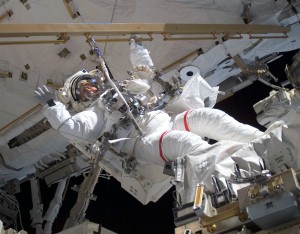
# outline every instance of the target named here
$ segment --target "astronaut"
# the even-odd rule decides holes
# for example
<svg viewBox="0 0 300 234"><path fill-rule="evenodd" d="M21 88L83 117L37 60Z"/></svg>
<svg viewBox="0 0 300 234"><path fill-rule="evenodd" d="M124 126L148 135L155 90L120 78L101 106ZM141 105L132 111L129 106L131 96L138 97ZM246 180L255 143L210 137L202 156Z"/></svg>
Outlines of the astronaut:
<svg viewBox="0 0 300 234"><path fill-rule="evenodd" d="M43 111L45 116L51 124L53 128L58 130L68 139L75 142L83 142L94 143L106 131L110 131L113 124L117 124L124 115L120 110L122 104L118 103L118 95L115 93L111 98L116 103L113 103L114 107L106 99L108 92L105 88L104 81L105 79L99 70L93 71L89 73L84 70L78 72L67 80L63 88L58 91L59 102L54 96L45 86L35 91L35 95L44 106ZM248 142L263 135L263 133L254 127L240 123L222 111L216 109L206 108L200 108L189 110L172 117L162 110L148 112L143 115L137 117L140 125L144 132L144 136L139 140L147 138L152 132L160 136L163 131L169 130L173 130L179 134L191 134L189 132L196 134L203 138L205 137L216 140L230 140L238 142ZM67 110L69 105L71 110L75 110L75 114ZM131 130L130 134L134 135Z"/></svg>
<svg viewBox="0 0 300 234"><path fill-rule="evenodd" d="M143 101L141 96L145 92L153 89L156 98L164 87L162 87L163 82L157 82L152 78L156 73L148 51L139 43L132 39L130 43L130 57L137 76L126 82L124 90L132 94L126 98L139 128L143 131L141 135L124 108L123 98L107 84L107 78L98 70L88 72L84 70L80 71L68 78L63 87L58 91L57 98L46 87L40 88L34 93L43 106L43 112L53 128L57 130L64 136L84 154L91 158L90 152L97 141L109 132L111 139L126 139L110 146L115 152L134 156L138 163L148 162L161 165L175 161L179 158L193 156L213 158L229 156L244 145L263 136L264 133L253 127L239 122L222 111L210 108L215 104L218 89L211 88L198 73L188 81L182 89L188 93L190 89L184 90L184 87L199 87L198 95L189 99L185 95L180 101L180 108L176 109L178 102L184 92L177 96L167 95L174 99L169 100L173 107L172 111L156 110ZM203 138L215 139L218 143L211 145ZM186 189L185 193L191 194L193 189L191 184L191 189ZM153 107L157 104L157 100L152 100ZM212 168L212 172L224 167L220 167L216 170ZM187 201L192 199L189 194ZM195 172L195 167L189 170ZM148 108L142 108L143 104Z"/></svg>
<svg viewBox="0 0 300 234"><path fill-rule="evenodd" d="M116 108L106 101L107 91L103 90L104 79L100 71L87 72L83 70L70 77L60 91L58 96L64 96L64 102L56 100L52 93L46 87L40 88L35 92L39 101L44 105L43 112L53 128L57 130L86 155L83 149L92 145L107 132L111 132L112 129L117 128L114 135L114 139L127 137L129 139L111 146L113 150L134 156L138 163L148 162L164 166L167 163L184 161L183 167L175 173L176 180L181 181L182 196L186 202L192 201L195 184L201 181L205 183L208 190L212 190L211 176L214 175L221 179L232 177L234 165L238 163L245 176L252 176L261 172L262 157L267 166L277 172L289 167L295 166L300 168L296 157L298 153L297 146L299 131L299 123L292 127L288 127L281 122L273 124L265 134L251 126L240 123L222 111L210 108L200 108L187 111L172 117L162 110L152 111L136 115L136 119L143 132L142 137L131 123L125 126L120 124L127 114L121 111L117 104ZM79 109L89 106L79 112L72 113L67 108L68 104ZM215 144L210 144L202 138L206 137L217 140ZM282 149L291 153L282 155ZM110 99L117 99L116 92ZM276 160L277 156L282 160Z"/></svg>
<svg viewBox="0 0 300 234"><path fill-rule="evenodd" d="M224 147L222 140L230 141L228 155L240 148L243 145L257 138L261 137L264 133L251 126L240 123L222 111L210 108L201 108L189 110L177 115L173 118L162 110L152 111L136 115L136 119L143 132L141 137L135 127L131 124L125 126L121 124L126 117L126 113L120 111L121 104L118 104L116 92L109 99L116 101L112 103L108 101L109 94L110 89L105 90L105 79L100 71L96 71L88 72L84 70L76 73L66 81L64 86L58 92L59 101L55 97L46 87L40 88L35 92L37 98L43 106L43 113L53 128L57 130L86 155L85 148L93 146L97 140L107 132L112 132L112 129L117 128L114 135L114 139L127 137L129 139L111 146L111 148L120 153L124 153L134 156L138 162L149 162L160 165L174 161L178 158L188 155L200 155L209 153L211 156L219 154L225 150L218 150ZM216 145L210 145L203 138L206 137L221 142Z"/></svg>

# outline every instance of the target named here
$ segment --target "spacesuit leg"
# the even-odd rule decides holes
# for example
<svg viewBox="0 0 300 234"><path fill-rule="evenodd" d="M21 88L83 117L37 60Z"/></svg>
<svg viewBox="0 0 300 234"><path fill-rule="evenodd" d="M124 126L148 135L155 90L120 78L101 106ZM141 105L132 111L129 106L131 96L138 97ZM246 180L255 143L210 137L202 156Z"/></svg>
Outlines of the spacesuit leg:
<svg viewBox="0 0 300 234"><path fill-rule="evenodd" d="M200 137L193 133L173 130L162 132L155 132L137 140L133 152L134 156L139 160L151 162L156 164L163 165L167 162L174 161L177 157L181 157L187 154L191 154L193 152L203 148L206 148L210 145Z"/></svg>
<svg viewBox="0 0 300 234"><path fill-rule="evenodd" d="M222 140L227 140L247 143L263 135L264 133L253 127L249 125L240 123L236 120L224 112L220 110L208 108L199 108L195 109L181 113L175 117L172 129L192 132L202 137L205 137L219 141Z"/></svg>
<svg viewBox="0 0 300 234"><path fill-rule="evenodd" d="M213 151L216 149L217 144L212 145L203 140L201 137L191 132L174 130L168 130L170 131L159 132L155 132L137 140L134 148L133 153L138 160L149 161L156 164L163 165L168 162L174 161L178 158L186 156L186 155L197 156L210 152L209 154L213 155L217 153ZM238 148L246 144L237 142L235 144ZM237 149L230 151L232 153ZM227 154L229 154L228 150Z"/></svg>
<svg viewBox="0 0 300 234"><path fill-rule="evenodd" d="M231 155L245 147L249 144L230 141L221 141L211 145L206 142L199 136L191 132L174 130L168 130L170 131L152 133L137 141L133 152L137 160L147 161L155 164L164 165L167 163L175 162L176 166L174 180L184 184L184 190L182 196L186 197L185 201L190 202L193 197L195 188L197 183L203 182L206 186L208 190L212 190L211 176L214 175L219 178L228 178L232 175L234 175L234 166L235 160L232 159ZM254 152L247 155L247 160L254 158L253 163L259 169L259 156ZM246 161L242 157L238 159L239 163L243 162ZM247 171L250 165L246 162L245 162L246 168ZM182 168L178 168L181 163ZM244 168L242 164L240 168Z"/></svg>
<svg viewBox="0 0 300 234"><path fill-rule="evenodd" d="M279 125L270 132L270 134L264 134L249 143L245 143L223 140L211 145L206 142L199 136L191 132L174 130L162 132L154 132L137 141L134 150L134 154L137 160L149 161L156 164L163 165L166 163L175 162L175 180L182 184L184 201L190 203L193 199L194 193L197 183L203 183L206 191L214 192L214 187L212 184L212 176L215 176L220 182L221 186L225 188L227 179L233 179L237 176L235 166L237 163L242 178L250 178L254 176L259 175L266 169L276 173L291 167L299 168L297 144L299 137L299 126L291 129L284 125ZM246 186L247 182L243 184L238 184L238 186ZM182 168L177 169L181 162Z"/></svg>

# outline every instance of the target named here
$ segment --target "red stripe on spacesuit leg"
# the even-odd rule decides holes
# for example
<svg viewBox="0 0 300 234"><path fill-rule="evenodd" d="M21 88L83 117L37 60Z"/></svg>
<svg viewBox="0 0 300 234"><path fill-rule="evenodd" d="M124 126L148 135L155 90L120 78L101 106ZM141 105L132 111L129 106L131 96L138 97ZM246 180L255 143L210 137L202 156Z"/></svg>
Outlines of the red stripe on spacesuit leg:
<svg viewBox="0 0 300 234"><path fill-rule="evenodd" d="M189 112L190 111L186 111L186 113L184 115L184 120L183 118L184 124L184 126L186 131L190 131L189 127L188 126L187 120L187 116Z"/></svg>
<svg viewBox="0 0 300 234"><path fill-rule="evenodd" d="M167 162L168 161L164 155L163 156L162 147L162 142L163 138L168 132L169 131L165 131L165 133L164 131L160 137L159 142L159 151L161 159L165 162Z"/></svg>

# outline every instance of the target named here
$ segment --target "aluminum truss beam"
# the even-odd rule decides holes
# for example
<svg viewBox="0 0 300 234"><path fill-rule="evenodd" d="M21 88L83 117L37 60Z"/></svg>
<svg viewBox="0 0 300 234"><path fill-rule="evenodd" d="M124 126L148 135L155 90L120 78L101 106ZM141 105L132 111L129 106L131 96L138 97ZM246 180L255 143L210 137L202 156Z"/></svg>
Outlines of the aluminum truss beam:
<svg viewBox="0 0 300 234"><path fill-rule="evenodd" d="M160 23L156 24L124 23L89 23L85 24L75 23L71 23L67 24L0 24L0 37L19 37L42 36L55 36L64 34L71 35L82 35L89 33L95 36L102 36L134 34L134 33L141 34L183 35L207 35L222 34L226 35L247 34L253 35L260 34L282 34L284 35L290 31L289 27L274 25L261 25L227 24L168 24Z"/></svg>

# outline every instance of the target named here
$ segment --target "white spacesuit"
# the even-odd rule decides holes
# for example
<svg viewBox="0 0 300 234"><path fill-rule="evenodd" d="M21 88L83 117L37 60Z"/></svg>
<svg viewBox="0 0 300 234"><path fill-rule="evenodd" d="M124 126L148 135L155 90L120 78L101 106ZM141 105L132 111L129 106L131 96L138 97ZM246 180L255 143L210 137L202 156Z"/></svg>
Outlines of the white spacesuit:
<svg viewBox="0 0 300 234"><path fill-rule="evenodd" d="M233 168L235 164L239 165L242 175L247 177L261 173L262 157L267 166L276 171L281 171L283 165L288 167L293 165L294 161L289 159L284 155L279 155L283 148L293 155L297 155L295 135L297 130L288 128L281 123L277 123L268 130L269 134L265 134L253 127L240 123L220 110L208 108L187 109L181 114L171 116L162 110L139 113L135 115L138 124L144 134L139 136L138 132L130 122L124 125L122 121L126 116L126 112L119 111L123 103L118 103L118 93L113 93L110 98L109 90L103 92L103 78L100 71L89 73L85 71L80 71L67 80L66 85L59 91L65 103L49 100L51 96L46 89L40 89L37 93L44 105L43 112L53 128L59 131L86 155L88 153L82 149L88 148L106 133L113 133L113 139L127 139L110 146L114 151L134 156L138 163L149 162L161 165L170 162L176 162L175 175L175 181L179 182L178 191L181 195L183 202L192 202L194 194L195 185L200 182L204 183L207 190L212 191L211 176L213 175L221 179L230 178L235 175ZM71 115L64 104L71 102L72 107L85 106L90 106L76 114ZM89 82L96 89L85 95L81 95L82 90L81 86ZM219 141L212 145L203 140L204 136ZM283 162L275 160L277 156L283 158Z"/></svg>
<svg viewBox="0 0 300 234"><path fill-rule="evenodd" d="M124 152L135 157L138 162L151 162L156 164L163 165L168 161L174 161L179 157L183 157L187 155L200 155L204 152L208 151L214 155L219 152L217 147L208 144L203 138L206 137L217 140L228 140L238 142L242 142L236 145L242 145L263 135L259 130L248 125L242 124L237 121L223 112L219 110L208 108L200 108L187 111L178 115L174 118L170 116L165 112L161 110L148 112L143 115L137 117L138 123L145 135L139 136L133 125L125 128L119 125L114 138L130 138L111 147L118 152ZM104 104L105 92L99 99L87 101L92 104L83 111L72 115L67 109L66 105L58 101L48 101L43 110L45 116L53 127L80 149L93 145L105 132L110 132L114 124L118 124L123 115L120 111L110 108ZM96 78L85 71L82 71L71 77L76 80L92 80ZM49 98L46 94L48 90L39 90L41 97L45 96ZM70 93L64 96L72 97L72 88L69 87ZM73 89L75 95L78 90ZM78 98L77 102L83 104ZM73 103L73 106L78 106L78 104ZM74 80L72 84L78 84ZM65 93L64 88L60 92Z"/></svg>
<svg viewBox="0 0 300 234"><path fill-rule="evenodd" d="M265 159L266 165L277 171L282 171L282 165L289 167L296 165L297 146L298 127L289 128L281 123L276 123L267 131L271 134L265 134L250 126L240 123L220 110L207 108L201 108L184 112L172 118L162 110L149 112L138 118L138 123L144 133L143 137L139 136L137 131L132 125L127 128L120 126L116 133L115 138L130 138L111 147L117 151L126 153L135 157L138 162L150 162L156 164L163 165L167 162L184 160L184 168L177 170L176 180L183 182L182 195L184 201L189 202L193 199L195 183L203 181L208 190L212 190L211 174L220 178L230 178L234 173L233 168L235 163L239 164L243 175L250 176L261 172L261 157ZM110 111L103 104L103 95L89 107L78 113L71 115L64 104L55 100L53 104L46 104L43 109L44 114L54 129L56 129L74 144L82 145L80 149L93 144L106 132L110 132L113 124L118 123L122 114L116 110ZM218 140L215 144L211 145L202 138L207 137ZM292 153L292 160L288 159L286 154L282 153L282 149ZM284 162L276 161L276 157L284 157ZM83 76L87 77L89 73L85 71Z"/></svg>
<svg viewBox="0 0 300 234"><path fill-rule="evenodd" d="M215 103L218 90L209 86L206 82L199 74L195 74L186 84L187 88L183 87L183 91L187 94L182 98L180 94L175 97L176 101L170 104L174 106L171 116L164 111L148 111L143 115L136 116L144 133L143 137L136 138L137 134L132 127L127 130L118 133L118 137L126 137L130 136L131 140L127 140L125 145L121 151L135 156L140 155L137 158L156 163L161 164L165 163L158 151L161 146L164 152L164 146L163 142L177 140L184 134L185 142L183 148L187 148L196 141L201 142L206 145L207 143L201 139L205 137L216 140L229 140L247 143L254 139L263 135L263 133L255 128L238 122L227 114L219 110L209 108L205 108L204 102L208 103L211 108ZM44 109L44 114L54 129L58 129L65 137L74 143L85 142L92 144L106 132L110 132L113 124L117 124L122 115L119 109L123 104L119 99L117 92L111 95L109 91L105 91L105 79L103 75L99 70L88 72L84 70L76 73L66 81L64 87L59 90L58 97L66 104L70 104L78 113L72 116L66 109L64 105L58 102L56 104ZM164 91L162 86L153 79L156 72L148 50L144 48L142 44L131 39L130 42L130 59L137 77L126 82L125 89L131 93L136 94L142 94L145 86L151 88L155 96ZM92 86L97 86L97 90L92 98L82 100L78 95L84 93L80 85L84 81L92 81ZM176 149L173 154L166 158L173 160L178 157L178 153ZM178 98L185 101L179 109L176 105ZM190 87L192 86L198 88L197 92ZM146 85L141 88L137 88L142 83ZM172 130L172 133L163 133L168 130ZM114 103L108 103L109 97ZM190 101L186 101L187 96L190 96ZM102 93L101 97L96 101L96 97L100 97L100 93ZM168 94L164 100L168 102ZM139 152L147 152L147 154L142 154ZM157 147L152 148L156 143ZM82 96L90 96L86 94ZM133 86L135 87L132 93Z"/></svg>

